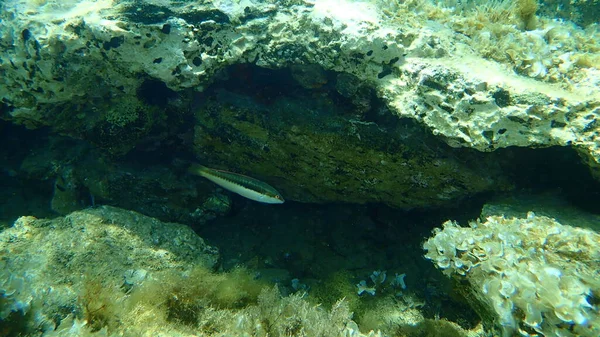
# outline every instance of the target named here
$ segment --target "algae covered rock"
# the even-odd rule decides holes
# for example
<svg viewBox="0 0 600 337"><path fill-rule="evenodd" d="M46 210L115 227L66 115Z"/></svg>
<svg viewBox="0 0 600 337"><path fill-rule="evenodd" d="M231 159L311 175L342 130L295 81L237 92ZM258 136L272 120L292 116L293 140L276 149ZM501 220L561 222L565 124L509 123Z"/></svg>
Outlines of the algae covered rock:
<svg viewBox="0 0 600 337"><path fill-rule="evenodd" d="M90 288L106 287L117 294L140 284L146 277L165 270L173 271L198 266L209 269L216 268L219 256L217 249L208 245L189 228L181 224L164 223L137 213L106 206L75 212L65 217L51 220L28 217L20 217L11 228L6 229L0 233L0 253L2 266L0 303L3 325L8 329L17 322L21 322L25 331L49 331L70 313L82 319L84 311L93 309L83 307L81 299Z"/></svg>
<svg viewBox="0 0 600 337"><path fill-rule="evenodd" d="M543 216L554 219L559 223L584 228L600 233L600 214L584 211L567 200L561 193L549 193L534 195L526 193L521 194L513 194L498 198L488 200L481 210L480 219L485 219L491 216L503 216L507 218L526 218L529 212L534 212L536 216Z"/></svg>
<svg viewBox="0 0 600 337"><path fill-rule="evenodd" d="M11 130L15 133L13 139L5 141L5 151L17 154L14 158L2 162L2 170L13 171L13 179L30 182L33 189L41 194L40 208L53 212L48 215L35 211L22 210L9 205L19 204L13 199L6 203L2 215L12 221L22 214L35 214L39 217L66 215L73 211L96 205L113 205L171 222L199 225L231 211L231 201L228 195L215 190L212 184L198 184L194 176L184 173L185 166L173 164L166 166L158 162L141 160L139 156L128 160L116 160L88 143L39 131L33 133L20 127L11 126ZM11 149L24 143L25 139L32 144L32 151L17 152ZM32 199L20 205L37 205Z"/></svg>
<svg viewBox="0 0 600 337"><path fill-rule="evenodd" d="M492 323L505 337L518 333L525 336L579 336L592 337L600 334L600 315L598 309L600 294L600 234L592 230L563 225L550 218L529 213L526 218L505 218L501 216L490 216L484 221L472 222L469 227L461 227L450 221L444 223L443 228L434 230L434 235L424 243L423 247L427 252L425 256L447 275L451 276L458 281L457 286L491 329Z"/></svg>
<svg viewBox="0 0 600 337"><path fill-rule="evenodd" d="M286 199L304 202L347 202L361 204L379 202L401 208L426 207L449 204L468 196L489 191L508 190L511 185L502 173L494 156L485 156L478 152L455 150L432 137L418 125L409 120L390 120L380 126L375 122L356 119L353 110L337 107L328 100L321 97L274 98L265 104L231 92L220 91L217 99L207 102L197 110L194 137L194 149L198 157L221 168L250 174L266 181L280 191Z"/></svg>
<svg viewBox="0 0 600 337"><path fill-rule="evenodd" d="M219 255L216 249L208 245L190 229L184 225L162 222L130 211L105 206L76 212L53 220L22 217L0 234L0 330L8 336L70 337L75 336L119 336L123 337L154 336L282 336L298 335L301 331L311 336L339 336L372 337L383 336L379 331L361 334L345 301L341 299L327 310L308 302L303 292L283 297L273 285L256 279L256 274L242 268L218 273L213 270L217 265Z"/></svg>
<svg viewBox="0 0 600 337"><path fill-rule="evenodd" d="M208 1L191 3L172 1L30 1L9 0L1 4L2 25L0 44L6 52L1 56L0 69L1 76L2 118L32 127L47 125L63 133L90 140L113 153L122 154L133 148L167 121L178 120L188 106L180 94L186 90L202 91L217 80L222 69L235 64L251 64L261 67L294 69L300 80L304 81L296 66L312 77L316 68L352 75L373 89L391 109L391 114L416 119L449 145L487 151L507 147L574 146L592 168L600 168L600 151L597 146L600 77L597 65L597 30L593 27L588 31L548 18L527 14L535 23L534 27L520 28L511 15L498 15L506 4L502 2L466 11L454 10L456 3L345 1L322 0L310 2ZM306 88L320 87L325 79L314 75L314 81L305 83Z"/></svg>

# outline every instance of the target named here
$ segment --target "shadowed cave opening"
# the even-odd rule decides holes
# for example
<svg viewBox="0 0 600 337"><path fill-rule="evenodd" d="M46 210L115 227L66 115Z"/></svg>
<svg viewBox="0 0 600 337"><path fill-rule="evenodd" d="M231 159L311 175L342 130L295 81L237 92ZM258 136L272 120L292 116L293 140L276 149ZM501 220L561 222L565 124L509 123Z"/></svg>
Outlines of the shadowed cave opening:
<svg viewBox="0 0 600 337"><path fill-rule="evenodd" d="M146 165L170 165L175 157L191 161L199 159L188 149L192 145L189 139L194 127L193 112L204 102L211 99L229 98L234 95L238 102L268 106L278 100L290 99L320 101L314 105L327 111L321 113L343 114L346 119L359 119L365 122L374 123L380 128L393 132L406 127L419 127L414 121L393 115L371 89L362 87L362 106L357 107L357 103L349 93L342 94L338 82L342 76L337 73L320 69L295 69L291 68L275 69L262 68L251 64L239 64L228 67L216 76L217 80L202 93L187 92L179 93L189 104L189 113L180 123L177 134L168 136L164 142L153 141L150 145L142 143L124 157L126 161L137 162ZM598 212L593 201L600 196L600 183L594 179L580 157L572 148L554 146L536 149L512 147L493 151L499 159L499 164L514 184L514 191L530 192L536 194L553 191L574 205L591 212ZM173 91L160 84L153 83L148 85L153 90L142 90L138 92L142 99L159 101L163 104L174 97ZM441 141L434 138L434 144L457 152L473 150L463 148L451 149ZM430 132L423 128L422 138L416 141L431 141ZM473 196L470 200L476 200L480 196ZM490 196L484 195L482 200Z"/></svg>

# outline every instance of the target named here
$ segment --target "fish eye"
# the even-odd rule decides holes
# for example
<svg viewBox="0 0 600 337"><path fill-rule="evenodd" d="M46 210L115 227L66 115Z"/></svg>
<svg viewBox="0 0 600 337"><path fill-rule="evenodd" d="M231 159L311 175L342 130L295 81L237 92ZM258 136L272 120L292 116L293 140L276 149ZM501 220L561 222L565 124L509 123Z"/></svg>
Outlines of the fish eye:
<svg viewBox="0 0 600 337"><path fill-rule="evenodd" d="M281 200L281 196L277 195L274 197L279 200Z"/></svg>

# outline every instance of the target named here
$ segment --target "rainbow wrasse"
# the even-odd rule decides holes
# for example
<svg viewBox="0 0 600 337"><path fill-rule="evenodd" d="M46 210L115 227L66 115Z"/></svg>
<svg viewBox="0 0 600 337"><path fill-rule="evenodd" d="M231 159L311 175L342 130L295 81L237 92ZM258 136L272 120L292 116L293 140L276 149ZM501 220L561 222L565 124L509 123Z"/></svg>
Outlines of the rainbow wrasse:
<svg viewBox="0 0 600 337"><path fill-rule="evenodd" d="M198 164L194 164L189 167L188 172L201 176L230 191L252 200L264 203L275 204L280 204L284 202L284 200L280 193L273 187L266 183L244 175L226 171L213 169Z"/></svg>

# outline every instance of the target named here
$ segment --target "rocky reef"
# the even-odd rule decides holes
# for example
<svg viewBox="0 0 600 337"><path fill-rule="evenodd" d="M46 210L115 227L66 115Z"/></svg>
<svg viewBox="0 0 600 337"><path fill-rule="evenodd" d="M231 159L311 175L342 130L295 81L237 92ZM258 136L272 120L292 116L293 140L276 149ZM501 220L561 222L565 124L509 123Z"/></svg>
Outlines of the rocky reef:
<svg viewBox="0 0 600 337"><path fill-rule="evenodd" d="M482 336L491 332L506 335L598 335L597 233L600 192L600 31L596 23L597 1L475 0L460 1L242 0L181 1L161 0L7 0L0 2L0 147L0 335L12 336L140 336L380 336ZM256 205L187 172L190 162L249 176L274 186L287 202L277 206ZM435 235L425 243L427 262L420 248L433 229Z"/></svg>
<svg viewBox="0 0 600 337"><path fill-rule="evenodd" d="M183 3L176 2L80 1L55 3L51 1L35 2L14 0L4 3L2 12L6 27L2 32L2 85L3 118L32 127L47 125L59 132L86 139L114 153L127 152L152 136L160 139L183 122L190 108L182 91L202 91L222 75L223 70L232 65L249 64L272 69L290 68L301 86L313 91L330 86L354 103L352 114L362 114L368 106L368 95L363 88L368 88L390 109L380 114L409 118L417 121L441 140L453 147L467 147L485 151L508 147L573 146L594 170L600 161L596 143L598 106L597 31L586 31L574 26L540 17L526 30L505 31L503 27L518 27L527 18L523 7L505 6L503 2L480 9L462 8L453 11L425 3L339 3L335 1L297 2L249 2L243 6L227 1ZM345 129L357 129L350 121L370 122L363 117L346 119ZM274 134L291 131L281 124L268 132ZM248 80L243 73L229 74L240 81ZM234 162L222 162L225 166L239 168ZM339 12L335 6L345 6L349 11ZM502 60L493 59L500 54L511 56ZM496 40L505 35L513 40ZM493 15L505 18L496 22Z"/></svg>
<svg viewBox="0 0 600 337"><path fill-rule="evenodd" d="M306 300L304 291L283 297L278 290L246 269L238 268L225 273L213 271L218 265L219 254L216 248L209 246L187 226L171 223L164 223L137 213L107 206L80 211L53 220L22 217L10 228L0 233L0 252L2 267L0 274L0 330L6 336L201 336L349 336L382 336L381 331L361 333L350 312L347 300L339 299L327 309ZM393 325L406 331L447 331L466 336L468 332L452 322L426 320L415 310L404 304L409 313L400 321L396 314ZM481 333L481 329L472 331L471 335Z"/></svg>

